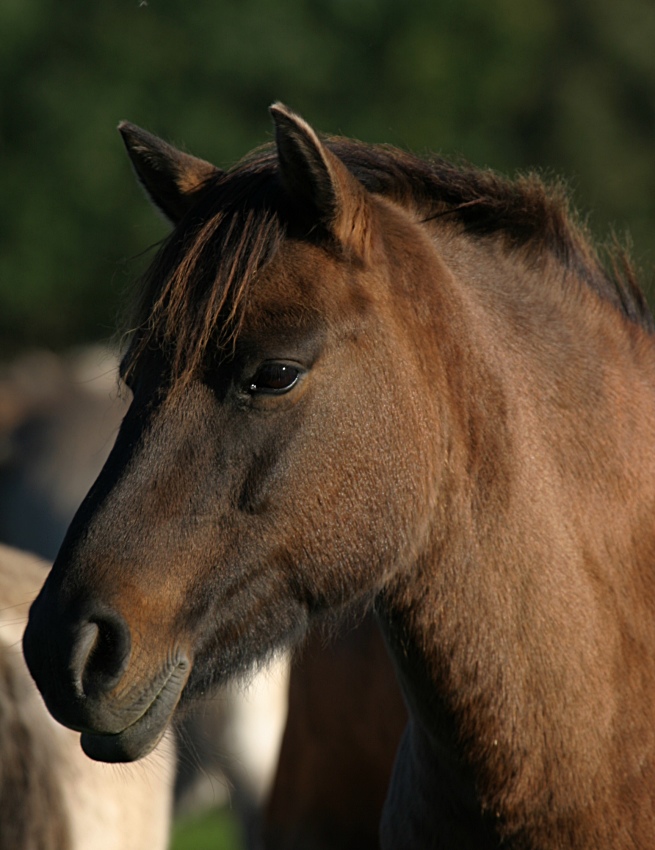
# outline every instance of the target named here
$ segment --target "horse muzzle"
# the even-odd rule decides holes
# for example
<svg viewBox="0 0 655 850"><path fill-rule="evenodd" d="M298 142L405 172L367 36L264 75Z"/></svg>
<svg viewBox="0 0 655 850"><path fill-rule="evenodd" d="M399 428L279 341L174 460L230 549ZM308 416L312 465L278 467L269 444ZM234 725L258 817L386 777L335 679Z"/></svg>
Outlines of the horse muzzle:
<svg viewBox="0 0 655 850"><path fill-rule="evenodd" d="M135 652L129 627L120 613L100 604L79 606L73 604L61 606L53 599L47 582L32 606L23 641L25 660L50 712L57 721L81 733L82 748L88 756L96 760L111 762L129 762L147 755L160 740L178 703L192 666L185 652L167 653L164 661L154 663L150 653ZM142 673L145 669L156 672L145 680Z"/></svg>
<svg viewBox="0 0 655 850"><path fill-rule="evenodd" d="M180 659L165 674L163 680L151 682L139 701L140 705L147 703L145 711L121 731L112 733L94 731L87 729L81 730L81 746L85 753L94 760L108 762L127 762L134 761L148 754L157 744L163 735L179 700L190 671L191 665L186 659Z"/></svg>

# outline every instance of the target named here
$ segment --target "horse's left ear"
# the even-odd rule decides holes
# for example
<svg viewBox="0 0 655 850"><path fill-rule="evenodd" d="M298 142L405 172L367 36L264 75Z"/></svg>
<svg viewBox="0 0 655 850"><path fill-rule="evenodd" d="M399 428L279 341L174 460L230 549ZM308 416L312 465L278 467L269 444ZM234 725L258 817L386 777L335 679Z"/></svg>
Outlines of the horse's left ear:
<svg viewBox="0 0 655 850"><path fill-rule="evenodd" d="M269 108L275 125L279 166L283 181L288 192L310 215L318 219L339 242L364 260L368 252L370 239L370 207L367 191L340 159L323 144L314 131L305 121L282 104L277 103Z"/></svg>
<svg viewBox="0 0 655 850"><path fill-rule="evenodd" d="M123 120L118 127L137 177L142 186L153 203L171 223L176 224L193 204L207 180L219 173L219 169L203 160L185 153L139 127Z"/></svg>

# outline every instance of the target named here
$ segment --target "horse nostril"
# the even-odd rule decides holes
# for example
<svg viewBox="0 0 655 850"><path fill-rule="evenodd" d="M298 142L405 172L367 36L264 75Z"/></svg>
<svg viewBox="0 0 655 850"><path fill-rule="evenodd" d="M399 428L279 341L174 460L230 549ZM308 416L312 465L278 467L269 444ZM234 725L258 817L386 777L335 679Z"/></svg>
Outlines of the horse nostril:
<svg viewBox="0 0 655 850"><path fill-rule="evenodd" d="M78 686L86 696L94 696L111 690L119 681L127 665L131 649L131 641L129 629L122 616L115 612L104 612L100 615L90 616L80 630L73 659L73 669L79 672L77 678Z"/></svg>

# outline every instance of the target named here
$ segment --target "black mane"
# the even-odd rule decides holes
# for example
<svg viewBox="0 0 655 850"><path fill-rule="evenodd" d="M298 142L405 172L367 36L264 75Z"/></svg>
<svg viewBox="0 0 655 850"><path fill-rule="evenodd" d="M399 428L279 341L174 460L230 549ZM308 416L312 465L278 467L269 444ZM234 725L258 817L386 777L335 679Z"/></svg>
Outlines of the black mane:
<svg viewBox="0 0 655 850"><path fill-rule="evenodd" d="M389 146L373 146L345 139L334 139L327 144L370 191L384 195L405 204L414 204L424 212L424 220L446 219L460 226L465 232L478 237L503 236L512 248L523 248L537 253L547 251L557 258L560 263L588 285L601 297L611 302L628 318L655 333L655 323L627 254L616 245L606 249L607 265L603 263L590 235L574 215L563 183L548 184L534 173L511 180L493 171L455 163L440 157L425 159Z"/></svg>
<svg viewBox="0 0 655 850"><path fill-rule="evenodd" d="M237 332L250 281L276 251L294 216L280 181L274 147L267 146L254 151L231 170L209 180L196 205L163 244L144 280L136 320L136 331L123 371L156 339L173 347L173 369L177 376L192 374L199 366L210 339L224 346ZM368 190L419 210L425 221L441 219L475 238L503 237L511 249L549 253L630 320L655 333L655 323L626 254L617 249L608 252L609 262L606 268L585 229L576 221L561 183L550 186L534 174L511 180L492 171L453 163L442 158L424 159L393 147L370 145L342 138L330 138L326 143Z"/></svg>

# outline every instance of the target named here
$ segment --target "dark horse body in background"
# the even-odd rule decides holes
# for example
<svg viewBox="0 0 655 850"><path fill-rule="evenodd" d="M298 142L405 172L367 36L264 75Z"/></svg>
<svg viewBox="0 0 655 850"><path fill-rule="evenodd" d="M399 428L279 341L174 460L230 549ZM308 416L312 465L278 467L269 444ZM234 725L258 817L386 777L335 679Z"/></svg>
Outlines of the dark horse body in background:
<svg viewBox="0 0 655 850"><path fill-rule="evenodd" d="M353 603L375 606L411 715L400 747L380 829L384 848L633 848L651 846L655 832L655 457L655 349L651 319L629 271L609 275L557 196L529 177L514 183L481 172L343 140L321 142L309 126L282 107L273 107L277 143L224 173L127 124L121 128L138 175L157 205L177 225L147 275L122 373L135 396L108 462L74 520L44 589L33 606L24 645L28 664L54 717L82 732L82 746L94 759L137 759L157 742L179 701L198 695L280 646L298 642L310 624Z"/></svg>
<svg viewBox="0 0 655 850"><path fill-rule="evenodd" d="M263 846L268 850L366 850L379 847L379 823L396 753L407 719L407 712L378 627L372 613L363 618L342 624L339 636L326 635L322 628L314 629L293 661L290 673L287 720L281 745L275 778L262 820Z"/></svg>

